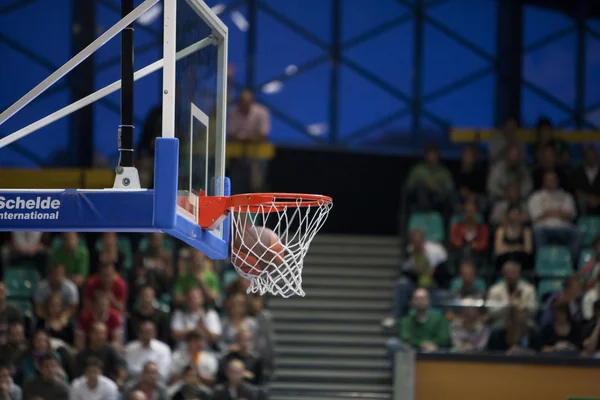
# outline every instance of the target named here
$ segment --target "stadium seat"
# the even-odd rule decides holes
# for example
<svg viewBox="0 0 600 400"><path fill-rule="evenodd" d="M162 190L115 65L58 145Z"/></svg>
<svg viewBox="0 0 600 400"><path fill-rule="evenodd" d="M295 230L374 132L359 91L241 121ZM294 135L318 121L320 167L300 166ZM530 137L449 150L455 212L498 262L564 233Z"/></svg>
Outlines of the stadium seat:
<svg viewBox="0 0 600 400"><path fill-rule="evenodd" d="M22 298L27 299L32 297L39 281L39 275L36 269L27 267L10 267L5 270L4 275L4 280L7 290L7 297L14 298Z"/></svg>
<svg viewBox="0 0 600 400"><path fill-rule="evenodd" d="M409 228L409 232L415 229L422 229L427 240L435 242L443 242L445 239L444 225L442 216L437 212L414 212L410 214L408 226Z"/></svg>
<svg viewBox="0 0 600 400"><path fill-rule="evenodd" d="M34 314L33 311L33 306L30 300L20 299L8 298L7 300L7 304L17 309L23 313L26 317L31 318L32 318Z"/></svg>
<svg viewBox="0 0 600 400"><path fill-rule="evenodd" d="M581 216L577 222L578 229L582 232L583 241L583 245L587 246L591 245L594 238L600 235L600 216Z"/></svg>
<svg viewBox="0 0 600 400"><path fill-rule="evenodd" d="M118 250L124 253L124 264L123 266L125 270L130 270L132 266L133 262L133 248L130 239L126 236L118 235L117 240L117 244ZM98 253L102 251L102 240L98 239L95 245L95 249Z"/></svg>
<svg viewBox="0 0 600 400"><path fill-rule="evenodd" d="M538 299L538 303L542 304L546 295L554 293L561 291L563 287L563 282L559 279L544 279L539 282L537 289Z"/></svg>
<svg viewBox="0 0 600 400"><path fill-rule="evenodd" d="M586 263L594 257L594 253L593 249L589 248L586 248L581 251L579 256L578 271L580 271Z"/></svg>
<svg viewBox="0 0 600 400"><path fill-rule="evenodd" d="M540 278L561 278L571 275L573 271L572 259L568 248L561 246L545 246L538 249L536 258L535 269L536 275Z"/></svg>

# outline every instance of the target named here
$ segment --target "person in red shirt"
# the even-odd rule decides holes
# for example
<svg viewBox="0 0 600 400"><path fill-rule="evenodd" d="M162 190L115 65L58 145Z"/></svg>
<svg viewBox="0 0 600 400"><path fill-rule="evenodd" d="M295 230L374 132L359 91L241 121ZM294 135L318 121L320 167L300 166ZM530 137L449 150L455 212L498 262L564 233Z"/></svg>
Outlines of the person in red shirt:
<svg viewBox="0 0 600 400"><path fill-rule="evenodd" d="M107 327L109 340L117 349L122 347L122 319L118 311L112 308L110 304L110 294L102 291L97 291L94 296L94 300L89 310L83 310L79 316L75 333L75 347L80 350L85 348L88 338L89 333L92 327L95 322L103 322Z"/></svg>
<svg viewBox="0 0 600 400"><path fill-rule="evenodd" d="M455 224L451 227L450 242L450 247L454 250L462 251L465 255L467 254L472 256L481 254L488 250L489 232L487 225L476 222L477 209L474 201L469 201L464 206L464 214L463 221Z"/></svg>
<svg viewBox="0 0 600 400"><path fill-rule="evenodd" d="M113 263L104 263L100 265L98 273L88 278L85 285L83 293L85 309L90 310L94 297L97 292L105 292L109 294L110 307L122 313L125 311L127 296L127 283L118 274Z"/></svg>

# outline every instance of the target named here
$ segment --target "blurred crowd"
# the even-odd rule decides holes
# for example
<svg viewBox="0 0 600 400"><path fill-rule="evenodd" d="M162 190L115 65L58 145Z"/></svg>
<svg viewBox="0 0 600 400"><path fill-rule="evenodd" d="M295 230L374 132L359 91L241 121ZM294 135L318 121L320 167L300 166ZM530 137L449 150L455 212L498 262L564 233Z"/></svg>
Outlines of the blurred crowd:
<svg viewBox="0 0 600 400"><path fill-rule="evenodd" d="M237 274L227 265L219 267L201 253L161 233L123 235L109 232L83 235L73 232L55 235L38 232L14 232L7 237L1 248L2 278L0 285L0 399L103 399L265 399L267 395L265 388L272 374L274 362L271 319L261 296L246 295L247 281L238 279Z"/></svg>
<svg viewBox="0 0 600 400"><path fill-rule="evenodd" d="M512 355L542 354L558 357L600 357L600 181L598 151L594 145L584 146L582 163L571 162L568 144L556 137L550 120L541 117L537 125L537 141L528 147L518 136L519 125L516 119L509 118L498 136L489 143L488 154L482 157L482 150L472 145L463 149L458 169L453 174L440 158L436 147L426 147L423 161L414 166L409 173L404 191L408 210L407 245L389 316L381 324L396 334L387 344L391 352L411 348L421 351L496 352Z"/></svg>

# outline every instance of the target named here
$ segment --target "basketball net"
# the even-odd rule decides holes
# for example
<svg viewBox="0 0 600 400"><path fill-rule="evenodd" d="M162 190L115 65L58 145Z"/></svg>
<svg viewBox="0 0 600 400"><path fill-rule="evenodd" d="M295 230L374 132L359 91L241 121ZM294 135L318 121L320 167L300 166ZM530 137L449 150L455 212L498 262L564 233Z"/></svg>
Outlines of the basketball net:
<svg viewBox="0 0 600 400"><path fill-rule="evenodd" d="M295 207L292 202L282 207L275 202L251 206L238 206L231 209L232 248L236 240L240 241L243 248L250 250L243 254L232 251L231 256L232 262L239 275L251 282L247 292L253 293L278 295L285 298L295 295L304 296L302 288L302 274L304 258L314 237L325 222L332 207L332 202L324 200L316 201L310 205L306 205L300 198L296 200ZM260 243L261 239L270 236L259 234L266 226L278 236L278 243ZM246 230L255 228L259 232L257 241L251 244L243 242ZM281 255L281 245L284 250L282 258L274 254Z"/></svg>

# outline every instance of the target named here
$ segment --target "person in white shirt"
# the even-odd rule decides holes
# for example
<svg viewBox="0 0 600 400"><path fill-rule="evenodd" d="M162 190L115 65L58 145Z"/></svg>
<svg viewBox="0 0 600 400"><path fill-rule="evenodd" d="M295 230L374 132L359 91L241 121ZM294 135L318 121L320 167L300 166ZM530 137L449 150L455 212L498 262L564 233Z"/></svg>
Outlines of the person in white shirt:
<svg viewBox="0 0 600 400"><path fill-rule="evenodd" d="M119 400L119 392L116 383L110 379L102 375L103 367L102 363L98 358L91 357L86 360L86 363L84 375L76 379L72 382L70 394L70 400Z"/></svg>
<svg viewBox="0 0 600 400"><path fill-rule="evenodd" d="M137 379L142 372L146 364L150 362L158 366L160 378L164 381L168 380L172 359L171 348L166 344L156 339L156 329L155 324L151 321L145 321L139 325L138 335L138 339L128 343L125 347L125 359L127 363L128 380Z"/></svg>
<svg viewBox="0 0 600 400"><path fill-rule="evenodd" d="M218 342L222 332L222 328L219 316L214 309L205 310L204 303L204 297L200 288L191 288L187 294L185 311L181 310L177 310L173 315L171 322L171 330L173 339L177 342L177 348L181 349L185 347L185 340L186 336L190 331L199 330L206 339L205 348L210 348Z"/></svg>
<svg viewBox="0 0 600 400"><path fill-rule="evenodd" d="M245 143L245 153L242 158L231 159L230 172L232 184L232 193L260 192L263 188L268 165L266 160L255 156L256 148L253 144L266 141L271 129L270 113L266 107L256 103L252 92L247 89L239 93L238 104L230 110L228 125L228 140Z"/></svg>
<svg viewBox="0 0 600 400"><path fill-rule="evenodd" d="M502 271L504 279L492 286L489 290L486 303L491 317L494 322L498 322L503 321L510 306L514 306L521 310L526 310L532 318L537 310L536 292L534 286L521 279L521 268L519 264L513 261L508 261L502 266Z"/></svg>
<svg viewBox="0 0 600 400"><path fill-rule="evenodd" d="M543 177L543 188L533 193L529 200L529 211L533 225L533 231L536 248L552 244L553 243L569 247L574 261L577 259L579 253L581 240L581 234L573 222L576 216L576 208L574 199L570 194L559 188L557 174L553 171L547 171Z"/></svg>
<svg viewBox="0 0 600 400"><path fill-rule="evenodd" d="M170 383L169 392L174 394L184 383L184 376L186 367L191 366L196 369L199 377L200 384L210 387L214 384L219 365L217 359L213 353L204 350L204 339L201 333L197 331L190 331L186 337L186 349L177 350L173 355L173 360L171 367L169 383Z"/></svg>

